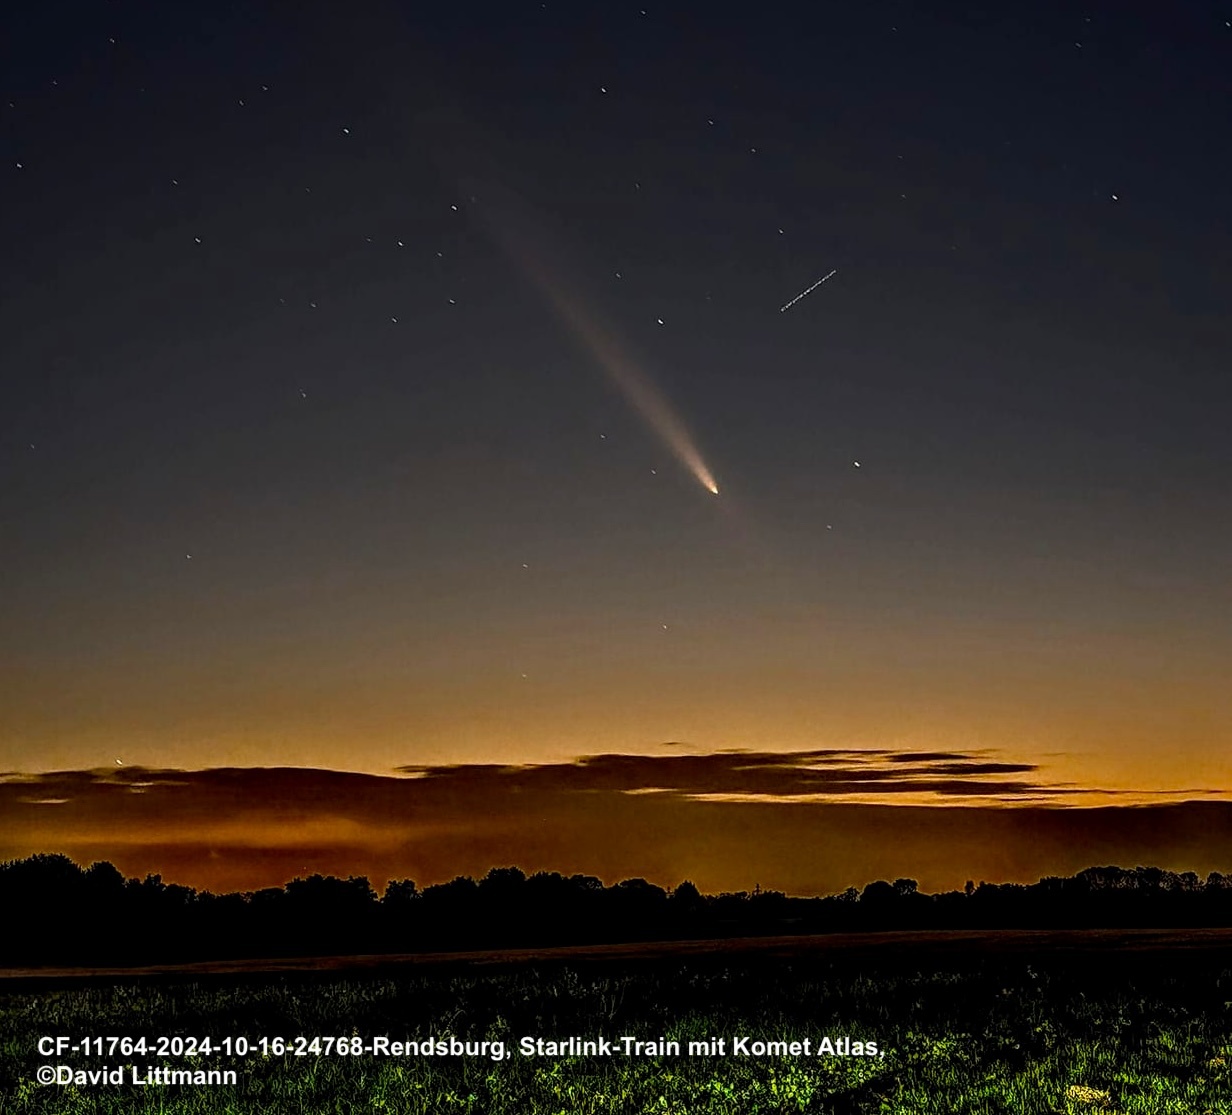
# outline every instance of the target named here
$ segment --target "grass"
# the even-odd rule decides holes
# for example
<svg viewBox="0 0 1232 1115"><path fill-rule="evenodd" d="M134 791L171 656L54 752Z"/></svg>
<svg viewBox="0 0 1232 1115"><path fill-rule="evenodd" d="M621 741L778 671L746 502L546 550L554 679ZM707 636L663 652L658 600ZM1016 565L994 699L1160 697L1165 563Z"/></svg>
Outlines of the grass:
<svg viewBox="0 0 1232 1115"><path fill-rule="evenodd" d="M962 968L883 963L857 972L833 961L685 961L526 967L486 971L421 970L406 978L288 976L248 981L132 982L0 995L0 1083L0 1115L263 1113L567 1115L794 1112L975 1115L1052 1113L1106 1115L1232 1115L1232 971L1141 955L1126 972L1113 959L1104 964L972 959ZM36 1085L36 1066L58 1059L38 1056L34 1042L41 1035L143 1034L387 1035L396 1040L429 1036L506 1041L511 1051L507 1059L250 1056L165 1060L170 1067L237 1067L236 1086ZM623 1036L680 1040L743 1034L761 1040L846 1036L879 1043L880 1056L523 1057L516 1050L518 1037ZM103 1063L160 1063L156 1057L111 1058ZM87 1058L59 1059L84 1068Z"/></svg>

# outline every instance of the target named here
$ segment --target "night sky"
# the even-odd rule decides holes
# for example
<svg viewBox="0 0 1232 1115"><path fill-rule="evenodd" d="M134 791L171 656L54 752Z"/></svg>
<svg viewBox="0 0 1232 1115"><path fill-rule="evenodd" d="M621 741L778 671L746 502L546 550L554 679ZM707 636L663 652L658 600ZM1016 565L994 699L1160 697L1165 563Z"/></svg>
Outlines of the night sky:
<svg viewBox="0 0 1232 1115"><path fill-rule="evenodd" d="M263 885L312 869L437 880L506 863L728 889L778 885L802 894L915 872L925 885L1028 876L1135 857L1179 869L1226 867L1232 852L1232 528L1232 217L1232 4L595 4L40 3L9 6L0 22L0 771L0 857L53 850L211 887Z"/></svg>

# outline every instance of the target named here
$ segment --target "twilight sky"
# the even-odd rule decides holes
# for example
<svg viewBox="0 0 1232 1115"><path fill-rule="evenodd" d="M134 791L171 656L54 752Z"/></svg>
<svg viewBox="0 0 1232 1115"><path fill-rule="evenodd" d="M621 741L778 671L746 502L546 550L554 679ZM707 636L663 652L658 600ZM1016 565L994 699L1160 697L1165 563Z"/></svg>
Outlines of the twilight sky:
<svg viewBox="0 0 1232 1115"><path fill-rule="evenodd" d="M802 839L834 848L840 807L867 820L864 841L902 849L903 831L949 833L918 871L957 885L978 866L1007 877L1088 865L1074 815L1089 809L1093 858L1152 857L1144 808L1232 797L1231 361L1232 5L1138 3L729 5L725 3L387 3L28 4L0 15L0 772L0 857L59 849L212 885L258 885L310 867L443 877L508 861L721 886L861 883L789 862ZM1184 869L1232 851L1228 818L1159 840L1155 861ZM760 860L698 850L739 832ZM640 831L613 860L611 832Z"/></svg>

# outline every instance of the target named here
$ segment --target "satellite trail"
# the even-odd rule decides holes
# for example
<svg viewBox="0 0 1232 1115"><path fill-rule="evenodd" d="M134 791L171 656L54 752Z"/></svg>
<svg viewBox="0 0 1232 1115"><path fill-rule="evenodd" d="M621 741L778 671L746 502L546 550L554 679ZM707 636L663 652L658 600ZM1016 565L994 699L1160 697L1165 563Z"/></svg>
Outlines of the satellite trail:
<svg viewBox="0 0 1232 1115"><path fill-rule="evenodd" d="M780 312L784 312L835 274L837 269L834 269L781 307Z"/></svg>

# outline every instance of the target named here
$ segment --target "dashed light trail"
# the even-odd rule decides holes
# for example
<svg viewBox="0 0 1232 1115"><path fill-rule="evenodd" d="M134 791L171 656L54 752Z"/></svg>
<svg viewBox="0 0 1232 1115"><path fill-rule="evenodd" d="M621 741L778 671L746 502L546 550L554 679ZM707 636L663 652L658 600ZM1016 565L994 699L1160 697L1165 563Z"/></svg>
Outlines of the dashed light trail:
<svg viewBox="0 0 1232 1115"><path fill-rule="evenodd" d="M836 269L834 269L785 304L780 309L780 313L784 312L830 278L836 273Z"/></svg>

